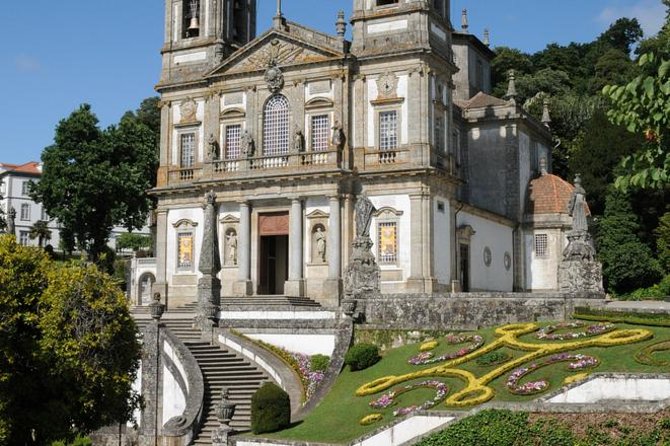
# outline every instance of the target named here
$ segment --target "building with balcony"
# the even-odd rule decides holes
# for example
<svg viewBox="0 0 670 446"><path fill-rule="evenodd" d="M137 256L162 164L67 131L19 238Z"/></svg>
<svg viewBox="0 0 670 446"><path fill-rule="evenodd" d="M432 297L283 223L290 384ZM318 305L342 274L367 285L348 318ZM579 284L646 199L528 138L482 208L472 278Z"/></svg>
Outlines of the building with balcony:
<svg viewBox="0 0 670 446"><path fill-rule="evenodd" d="M195 300L200 252L203 235L203 196L211 189L217 194L222 296L277 295L308 296L329 307L340 304L342 275L349 260L355 229L354 204L362 193L375 205L371 234L374 254L381 269L382 293L413 293L532 290L531 246L523 241L533 228L525 220L530 181L540 175L542 161L550 171L551 135L548 126L527 115L515 102L513 93L505 100L490 96L490 63L494 53L465 28L456 33L450 21L450 0L354 0L352 42L345 39L347 23L343 14L336 18L333 36L292 22L283 17L280 0L272 27L256 37L256 0L166 0L165 44L162 49L163 67L157 90L161 96L162 129L158 181L153 193L158 200L155 289L174 306Z"/></svg>

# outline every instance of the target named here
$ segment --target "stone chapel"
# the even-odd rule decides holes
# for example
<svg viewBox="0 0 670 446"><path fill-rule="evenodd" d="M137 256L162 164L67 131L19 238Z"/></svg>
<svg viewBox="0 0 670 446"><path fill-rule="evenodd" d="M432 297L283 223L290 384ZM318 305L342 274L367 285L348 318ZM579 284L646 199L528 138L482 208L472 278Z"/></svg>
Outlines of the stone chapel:
<svg viewBox="0 0 670 446"><path fill-rule="evenodd" d="M357 198L365 195L375 207L370 231L375 259L381 270L381 292L389 294L494 291L557 291L557 268L571 223L566 208L572 186L550 174L552 141L548 113L540 123L515 103L513 78L506 99L491 97L490 63L495 53L468 30L465 14L460 31L451 26L449 0L356 0L349 23L342 12L336 19L332 35L291 22L282 13L280 0L270 29L256 36L256 0L166 0L165 44L162 49L162 71L157 90L161 96L162 121L158 181L152 193L157 198L155 289L173 306L195 301L204 226L203 198L210 190L215 192L222 296L306 295L325 306L338 307L342 294L342 277L349 260L355 235L354 209ZM348 24L353 27L351 42L345 38Z"/></svg>

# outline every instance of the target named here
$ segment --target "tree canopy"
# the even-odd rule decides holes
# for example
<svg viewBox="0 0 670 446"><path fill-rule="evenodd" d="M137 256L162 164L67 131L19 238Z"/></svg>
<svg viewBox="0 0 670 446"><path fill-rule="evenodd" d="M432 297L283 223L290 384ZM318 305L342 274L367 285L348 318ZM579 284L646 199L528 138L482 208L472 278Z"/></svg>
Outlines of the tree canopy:
<svg viewBox="0 0 670 446"><path fill-rule="evenodd" d="M146 192L153 186L157 164L157 137L155 132L145 123L134 113L125 114L119 124L102 131L98 125L98 120L88 104L84 104L57 125L53 145L46 148L42 154L43 172L41 180L32 190L32 195L35 200L42 203L47 213L58 220L63 229L61 236L65 248L70 250L76 246L88 253L91 260L96 261L104 250L111 230L115 225L122 225L129 230L141 228L145 223L152 203Z"/></svg>
<svg viewBox="0 0 670 446"><path fill-rule="evenodd" d="M92 265L58 265L50 261L43 250L19 246L11 235L0 236L0 320L0 444L49 444L53 440L73 438L77 434L85 434L106 425L130 420L134 409L139 406L139 396L132 389L139 365L140 350L136 327L130 315L126 300L111 278Z"/></svg>

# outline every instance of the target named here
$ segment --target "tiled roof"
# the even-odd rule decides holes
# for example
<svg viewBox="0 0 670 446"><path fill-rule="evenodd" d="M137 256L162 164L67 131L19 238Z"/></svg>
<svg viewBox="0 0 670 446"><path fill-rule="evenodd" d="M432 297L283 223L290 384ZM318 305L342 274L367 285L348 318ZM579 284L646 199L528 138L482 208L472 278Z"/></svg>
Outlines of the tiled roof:
<svg viewBox="0 0 670 446"><path fill-rule="evenodd" d="M6 163L0 163L0 169L7 171L31 175L35 175L40 176L42 173L41 167L41 163L32 161L21 165Z"/></svg>
<svg viewBox="0 0 670 446"><path fill-rule="evenodd" d="M530 182L530 192L529 199L528 214L568 214L567 206L574 190L574 186L556 175L546 173L535 179Z"/></svg>
<svg viewBox="0 0 670 446"><path fill-rule="evenodd" d="M470 99L466 101L458 101L458 105L463 109L483 108L487 107L504 106L509 105L508 101L480 92L474 96Z"/></svg>

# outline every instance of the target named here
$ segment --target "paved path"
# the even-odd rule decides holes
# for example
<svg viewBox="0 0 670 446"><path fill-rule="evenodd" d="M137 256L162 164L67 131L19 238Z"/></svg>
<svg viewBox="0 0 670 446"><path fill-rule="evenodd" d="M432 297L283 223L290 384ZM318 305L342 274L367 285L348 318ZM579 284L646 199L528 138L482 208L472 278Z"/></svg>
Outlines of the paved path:
<svg viewBox="0 0 670 446"><path fill-rule="evenodd" d="M670 312L670 302L662 301L611 301L606 303L605 309L639 311L637 312L645 311Z"/></svg>

